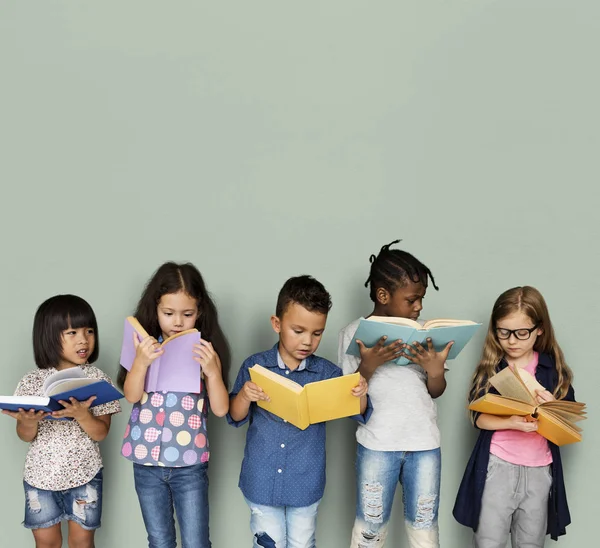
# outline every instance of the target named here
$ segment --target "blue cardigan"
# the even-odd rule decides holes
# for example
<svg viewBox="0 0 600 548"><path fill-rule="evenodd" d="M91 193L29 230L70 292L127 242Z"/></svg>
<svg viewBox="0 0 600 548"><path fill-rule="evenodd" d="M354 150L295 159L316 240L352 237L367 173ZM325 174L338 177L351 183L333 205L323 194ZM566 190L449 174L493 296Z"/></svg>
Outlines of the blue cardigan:
<svg viewBox="0 0 600 548"><path fill-rule="evenodd" d="M481 509L481 504L487 473L492 435L494 431L481 430L468 463L459 488L453 511L453 515L458 522L477 531ZM551 467L553 480L548 502L548 515L547 532L554 541L566 533L566 526L570 524L571 520L568 507L559 447L548 441L552 456L552 462ZM558 375L553 357L540 353L536 373L536 380L552 393L558 384ZM574 391L571 385L564 399L570 401L575 401ZM503 359L498 366L497 371L504 369L508 364ZM483 394L473 395L471 399L475 399Z"/></svg>

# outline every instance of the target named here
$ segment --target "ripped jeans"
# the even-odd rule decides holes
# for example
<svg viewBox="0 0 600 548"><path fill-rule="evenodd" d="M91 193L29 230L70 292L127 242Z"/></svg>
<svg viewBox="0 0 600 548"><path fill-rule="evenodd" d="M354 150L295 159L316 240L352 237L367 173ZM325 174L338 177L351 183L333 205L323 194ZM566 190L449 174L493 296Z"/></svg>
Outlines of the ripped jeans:
<svg viewBox="0 0 600 548"><path fill-rule="evenodd" d="M25 516L23 524L26 528L33 529L48 528L63 520L73 521L79 524L83 529L90 530L97 529L101 524L103 472L101 468L93 479L84 485L61 491L50 491L36 488L23 481L25 493Z"/></svg>
<svg viewBox="0 0 600 548"><path fill-rule="evenodd" d="M250 526L253 536L253 548L315 548L315 541L317 513L320 500L310 506L302 507L281 506L279 507L259 505L245 499L251 511Z"/></svg>
<svg viewBox="0 0 600 548"><path fill-rule="evenodd" d="M352 533L351 548L382 548L385 544L395 491L398 481L402 486L405 525L410 548L439 548L438 518L441 466L441 453L439 448L426 451L375 451L358 444L356 465L357 493L356 517Z"/></svg>

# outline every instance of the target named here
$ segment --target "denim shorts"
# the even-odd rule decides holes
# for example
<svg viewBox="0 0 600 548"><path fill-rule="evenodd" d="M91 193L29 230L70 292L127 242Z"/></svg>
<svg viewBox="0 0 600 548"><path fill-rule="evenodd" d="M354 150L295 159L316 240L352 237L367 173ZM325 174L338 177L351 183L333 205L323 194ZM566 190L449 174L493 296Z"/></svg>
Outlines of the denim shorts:
<svg viewBox="0 0 600 548"><path fill-rule="evenodd" d="M86 484L70 489L59 491L42 490L34 487L23 481L25 496L25 516L23 525L29 529L49 528L63 520L73 521L79 524L83 529L90 530L97 529L101 524L103 472L101 468L94 478Z"/></svg>

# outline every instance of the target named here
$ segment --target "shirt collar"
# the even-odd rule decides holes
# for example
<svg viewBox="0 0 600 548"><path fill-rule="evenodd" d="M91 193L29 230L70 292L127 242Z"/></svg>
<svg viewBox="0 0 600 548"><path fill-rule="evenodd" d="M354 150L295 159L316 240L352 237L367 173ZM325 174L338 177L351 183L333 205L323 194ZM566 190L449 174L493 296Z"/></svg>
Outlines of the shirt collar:
<svg viewBox="0 0 600 548"><path fill-rule="evenodd" d="M286 369L286 367L278 351L278 343L276 343L267 354L266 364L262 364L264 367ZM316 363L318 359L315 355L310 355L301 362L299 366L295 371L300 371L305 370L311 372L319 372L319 369Z"/></svg>

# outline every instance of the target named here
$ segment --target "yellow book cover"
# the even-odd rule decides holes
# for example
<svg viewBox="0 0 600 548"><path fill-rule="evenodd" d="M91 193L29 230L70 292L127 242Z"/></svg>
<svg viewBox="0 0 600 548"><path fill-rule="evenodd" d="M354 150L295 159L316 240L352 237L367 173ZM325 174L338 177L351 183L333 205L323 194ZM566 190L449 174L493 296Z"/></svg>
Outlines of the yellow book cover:
<svg viewBox="0 0 600 548"><path fill-rule="evenodd" d="M358 385L360 377L359 373L334 378L307 384L303 387L292 381L257 364L249 369L252 382L260 386L269 397L271 401L258 401L259 406L285 420L302 430L312 424L360 414L360 399L352 395L351 390Z"/></svg>
<svg viewBox="0 0 600 548"><path fill-rule="evenodd" d="M502 371L490 378L490 383L499 391L500 395L489 393L474 401L469 405L469 409L476 412L500 416L529 416L538 420L538 433L553 443L559 446L582 441L581 430L575 423L586 418L585 404L580 402L573 402L562 400L549 401L539 404L535 398L535 390L544 388L528 372L517 368L507 367Z"/></svg>

